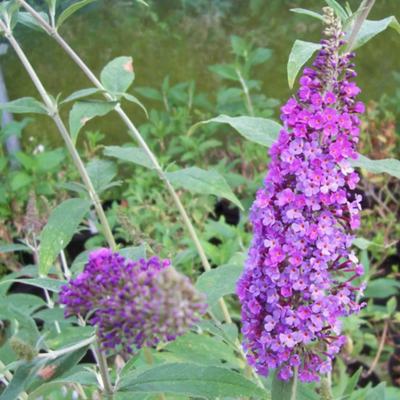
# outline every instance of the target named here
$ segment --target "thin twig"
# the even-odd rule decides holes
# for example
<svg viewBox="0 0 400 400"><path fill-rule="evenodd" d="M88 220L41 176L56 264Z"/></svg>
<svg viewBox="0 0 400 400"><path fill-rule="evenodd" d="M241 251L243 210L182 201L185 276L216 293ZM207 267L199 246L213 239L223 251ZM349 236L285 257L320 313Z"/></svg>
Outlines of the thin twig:
<svg viewBox="0 0 400 400"><path fill-rule="evenodd" d="M374 370L380 358L385 342L387 333L388 325L388 320L385 320L385 323L382 335L380 344L375 358L371 366L366 375L367 376L369 376Z"/></svg>

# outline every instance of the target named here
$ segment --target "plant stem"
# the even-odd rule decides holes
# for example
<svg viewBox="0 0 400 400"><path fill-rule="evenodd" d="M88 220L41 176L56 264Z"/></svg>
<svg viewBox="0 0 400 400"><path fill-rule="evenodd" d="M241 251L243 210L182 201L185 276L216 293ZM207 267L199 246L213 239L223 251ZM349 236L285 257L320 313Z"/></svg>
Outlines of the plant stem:
<svg viewBox="0 0 400 400"><path fill-rule="evenodd" d="M41 82L18 43L12 35L10 31L2 21L0 21L0 27L5 31L6 35L5 35L16 52L27 71L40 94L51 116L58 128L64 140L76 166L80 174L90 196L93 201L97 214L102 225L107 242L111 248L115 248L116 244L99 198L95 190L83 163L73 143L67 130L58 113L57 108L47 93Z"/></svg>
<svg viewBox="0 0 400 400"><path fill-rule="evenodd" d="M192 224L176 192L167 178L154 155L143 139L133 123L119 105L116 105L115 110L135 137L141 147L145 152L149 158L161 180L165 183L167 189L176 205L193 241L200 258L205 271L211 270L211 268L203 248ZM101 83L83 61L58 33L55 29L50 26L36 11L23 0L17 0L41 25L60 45L70 56L98 89L105 91L105 89ZM227 323L231 323L232 321L223 299L220 299L219 304L225 319ZM107 100L115 100L109 93L103 93Z"/></svg>
<svg viewBox="0 0 400 400"><path fill-rule="evenodd" d="M251 117L254 117L254 112L250 97L248 88L242 75L239 69L236 69L236 72L238 76L244 92L246 97L247 107Z"/></svg>
<svg viewBox="0 0 400 400"><path fill-rule="evenodd" d="M385 320L385 323L378 351L374 360L371 366L366 375L369 376L374 370L379 360L385 343L388 327L388 320Z"/></svg>
<svg viewBox="0 0 400 400"><path fill-rule="evenodd" d="M375 2L375 0L364 0L361 4L359 9L361 9L362 10L356 20L354 24L354 26L351 32L349 37L348 42L346 49L346 52L350 52L355 42L358 33L361 28L362 25L366 19L372 7Z"/></svg>
<svg viewBox="0 0 400 400"><path fill-rule="evenodd" d="M100 373L102 378L103 384L103 389L105 394L107 398L107 400L114 400L114 390L111 383L110 374L109 375L107 360L105 354L99 350L99 343L97 340L96 345L96 347L97 359Z"/></svg>
<svg viewBox="0 0 400 400"><path fill-rule="evenodd" d="M143 350L147 364L150 365L154 365L154 359L150 350L146 345L145 347L144 345ZM165 397L163 393L159 393L158 395L157 393L158 400L165 400Z"/></svg>
<svg viewBox="0 0 400 400"><path fill-rule="evenodd" d="M291 400L296 400L297 387L298 377L298 366L295 366L294 368L293 385L293 389L292 393Z"/></svg>
<svg viewBox="0 0 400 400"><path fill-rule="evenodd" d="M55 359L61 356L89 345L94 342L97 338L97 336L95 335L91 337L72 346L60 350L52 351L48 352L50 353L40 353L37 358L48 358Z"/></svg>

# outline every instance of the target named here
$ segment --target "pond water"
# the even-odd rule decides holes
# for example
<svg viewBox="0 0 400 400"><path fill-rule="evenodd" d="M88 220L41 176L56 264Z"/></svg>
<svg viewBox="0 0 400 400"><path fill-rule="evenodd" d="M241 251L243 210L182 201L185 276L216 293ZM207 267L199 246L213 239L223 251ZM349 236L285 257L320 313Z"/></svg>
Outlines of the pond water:
<svg viewBox="0 0 400 400"><path fill-rule="evenodd" d="M273 97L283 102L292 94L287 84L286 65L291 47L296 39L318 42L322 25L318 20L290 12L290 8L298 7L312 9L318 12L325 3L321 0L250 0L200 0L152 1L150 10L129 0L103 0L91 4L69 19L59 32L98 76L105 64L114 58L123 55L133 56L136 76L134 86L159 88L165 76L169 75L171 84L192 80L196 80L196 92L208 93L210 102L215 100L215 95L224 82L206 67L219 63L233 62L229 38L231 34L239 35L247 41L253 39L257 46L273 49L273 55L268 61L256 67L253 77L263 82L262 91L267 97ZM16 30L15 34L49 93L56 95L61 92L64 97L77 90L92 87L86 77L54 40L46 35L21 26ZM400 71L400 36L392 29L388 29L357 51L356 64L358 75L357 81L363 91L360 97L362 101L377 100L385 93L393 97L396 89L391 71ZM10 99L31 96L38 98L37 92L12 49L0 59ZM115 114L88 122L86 130L99 130L106 134L105 144L117 144L128 140L125 127ZM61 141L51 120L43 116L35 116L35 121L29 125L25 136L35 135L45 142L51 141L53 146L60 145ZM377 20L392 15L399 17L400 0L381 0L376 3L368 19ZM136 106L128 103L125 107L137 126L145 122L144 113ZM147 108L162 108L161 103L154 102L141 98ZM68 107L62 110L62 117L68 122ZM349 0L354 11L360 2ZM134 94L134 87L129 90Z"/></svg>

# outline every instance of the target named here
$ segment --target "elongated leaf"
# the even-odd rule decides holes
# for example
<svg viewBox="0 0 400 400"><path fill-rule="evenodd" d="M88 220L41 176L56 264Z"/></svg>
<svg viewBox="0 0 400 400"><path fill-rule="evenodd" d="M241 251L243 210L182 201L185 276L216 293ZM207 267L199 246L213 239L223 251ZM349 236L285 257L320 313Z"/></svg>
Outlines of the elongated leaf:
<svg viewBox="0 0 400 400"><path fill-rule="evenodd" d="M391 16L379 21L374 21L366 20L361 27L357 35L354 45L352 46L352 50L354 50L359 47L360 47L371 39L376 35L381 32L390 27L394 29L400 34L400 24L394 16Z"/></svg>
<svg viewBox="0 0 400 400"><path fill-rule="evenodd" d="M223 342L216 340L210 336L200 335L192 333L187 333L175 340L166 344L163 348L163 352L157 353L157 358L163 359L169 362L188 362L203 365L209 365L224 366L221 364L228 362L234 367L235 366L244 367L243 362L237 358L232 348Z"/></svg>
<svg viewBox="0 0 400 400"><path fill-rule="evenodd" d="M104 92L104 91L101 90L97 88L87 88L89 89L85 89L79 90L73 93L60 103L61 104L62 104L76 100L87 97L91 95Z"/></svg>
<svg viewBox="0 0 400 400"><path fill-rule="evenodd" d="M379 385L374 388L373 388L372 392L367 395L366 400L385 400L385 396L386 382L381 382Z"/></svg>
<svg viewBox="0 0 400 400"><path fill-rule="evenodd" d="M163 101L163 95L157 90L152 88L144 87L137 87L139 88L135 88L135 91L139 93L141 95L149 99L161 101Z"/></svg>
<svg viewBox="0 0 400 400"><path fill-rule="evenodd" d="M13 282L18 282L33 286L42 288L56 293L60 292L63 285L67 285L69 283L66 281L48 278L35 278L31 279L15 279L9 280ZM4 281L4 283L6 282L10 282L8 281Z"/></svg>
<svg viewBox="0 0 400 400"><path fill-rule="evenodd" d="M127 259L135 262L140 260L141 258L146 259L146 247L143 243L142 245L135 247L129 247L122 249L119 250L119 254Z"/></svg>
<svg viewBox="0 0 400 400"><path fill-rule="evenodd" d="M12 113L31 113L44 114L48 114L44 104L41 103L35 99L31 97L27 97L6 103L0 104L0 110L4 110L8 111Z"/></svg>
<svg viewBox="0 0 400 400"><path fill-rule="evenodd" d="M65 248L70 241L78 226L92 203L92 201L87 201L80 199L68 199L57 207L52 213L49 220L42 233L41 238L41 242L39 250L39 270L41 275L47 275L49 269L61 250Z"/></svg>
<svg viewBox="0 0 400 400"><path fill-rule="evenodd" d="M124 93L131 85L133 81L135 76L133 71L132 58L123 56L124 57L119 57L108 63L101 73L101 81L103 85L106 90L112 93Z"/></svg>
<svg viewBox="0 0 400 400"><path fill-rule="evenodd" d="M69 190L82 194L86 195L88 194L87 190L85 186L77 182L69 182L67 183L61 183L56 185L59 187L61 187L67 190Z"/></svg>
<svg viewBox="0 0 400 400"><path fill-rule="evenodd" d="M374 243L364 238L357 238L353 240L352 244L358 247L359 249L364 250L368 248L370 246L374 244Z"/></svg>
<svg viewBox="0 0 400 400"><path fill-rule="evenodd" d="M11 400L18 399L20 394L25 390L25 383L28 376L33 365L33 362L28 364L24 364L19 367L15 373L12 379L1 396L0 395L0 400Z"/></svg>
<svg viewBox="0 0 400 400"><path fill-rule="evenodd" d="M143 149L135 147L106 146L104 149L104 155L117 158L121 160L131 162L145 167L151 169L155 168L154 167L150 160L148 156Z"/></svg>
<svg viewBox="0 0 400 400"><path fill-rule="evenodd" d="M114 161L106 160L93 159L86 165L86 169L92 183L96 192L100 192L103 188L111 182L117 174L117 167Z"/></svg>
<svg viewBox="0 0 400 400"><path fill-rule="evenodd" d="M145 113L147 118L149 118L149 116L147 110L143 104L134 96L130 94L126 93L121 93L122 96L129 101L135 103L141 107Z"/></svg>
<svg viewBox="0 0 400 400"><path fill-rule="evenodd" d="M362 371L362 367L360 367L355 374L351 377L346 386L342 394L342 398L345 399L350 397L353 392L355 388L359 377Z"/></svg>
<svg viewBox="0 0 400 400"><path fill-rule="evenodd" d="M341 21L344 22L347 18L348 16L345 10L336 0L325 0L328 5L334 10L336 15L340 17Z"/></svg>
<svg viewBox="0 0 400 400"><path fill-rule="evenodd" d="M225 198L231 201L243 210L243 207L238 199L233 193L223 177L221 176L214 170L205 171L197 167L190 167L192 168L183 169L173 172L166 172L167 177L171 183L178 185L202 194L211 194Z"/></svg>
<svg viewBox="0 0 400 400"><path fill-rule="evenodd" d="M220 398L229 397L237 398L240 396L252 396L262 398L268 398L268 393L241 375L228 369L214 366L203 366L185 363L162 364L142 373L134 379L125 383L121 387L121 391L153 393L158 393L162 392L167 393L209 398L222 397Z"/></svg>
<svg viewBox="0 0 400 400"><path fill-rule="evenodd" d="M368 282L368 286L364 292L365 297L372 298L386 298L390 296L397 295L399 292L400 286L400 282L387 278L379 278Z"/></svg>
<svg viewBox="0 0 400 400"><path fill-rule="evenodd" d="M295 9L290 9L290 11L301 14L304 14L320 20L323 21L323 17L322 15L312 11L305 9L297 8L293 8Z"/></svg>
<svg viewBox="0 0 400 400"><path fill-rule="evenodd" d="M396 177L396 178L400 178L400 161L395 159L372 160L360 154L357 161L351 161L352 167L358 167L363 168L370 172L377 174L384 172Z"/></svg>
<svg viewBox="0 0 400 400"><path fill-rule="evenodd" d="M236 292L236 284L243 271L243 267L240 265L225 265L203 273L199 278L196 284L196 288L207 296L205 301L212 307L223 296L227 294L231 294Z"/></svg>
<svg viewBox="0 0 400 400"><path fill-rule="evenodd" d="M13 316L18 322L20 330L24 330L29 333L29 344L35 347L40 337L40 334L36 325L35 321L27 314L18 308L15 307L11 304L9 304L8 307Z"/></svg>
<svg viewBox="0 0 400 400"><path fill-rule="evenodd" d="M219 65L209 66L208 69L224 78L229 79L235 81L240 81L240 79L237 73L233 64L228 64L230 65Z"/></svg>
<svg viewBox="0 0 400 400"><path fill-rule="evenodd" d="M88 101L79 101L74 104L69 116L70 132L72 140L75 144L77 139L78 133L85 123L91 119L96 116L103 116L115 108L118 103L116 102L110 102Z"/></svg>
<svg viewBox="0 0 400 400"><path fill-rule="evenodd" d="M18 22L30 28L43 33L47 31L42 27L42 26L31 13L27 12L19 12L18 17ZM38 12L38 13L42 19L43 18L48 24L49 22L49 18L47 13L42 12Z"/></svg>
<svg viewBox="0 0 400 400"><path fill-rule="evenodd" d="M74 13L86 5L96 0L84 0L82 1L74 4L62 12L62 13L59 17L56 24L56 28L59 28L64 21L68 18Z"/></svg>
<svg viewBox="0 0 400 400"><path fill-rule="evenodd" d="M288 79L289 87L293 88L294 83L298 73L303 66L310 58L316 50L321 49L322 45L304 41L296 40L292 48L289 58L287 66Z"/></svg>
<svg viewBox="0 0 400 400"><path fill-rule="evenodd" d="M293 377L290 379L289 383L285 381L278 379L277 374L276 372L275 374L272 383L271 398L275 400L290 400L292 399L293 389L293 385L294 381Z"/></svg>
<svg viewBox="0 0 400 400"><path fill-rule="evenodd" d="M221 115L217 117L206 121L202 121L192 126L188 133L188 136L192 134L200 125L214 122L219 123L226 123L238 131L243 136L247 139L256 143L269 147L277 140L280 130L284 128L275 121L267 119L251 117L230 117L225 115Z"/></svg>
<svg viewBox="0 0 400 400"><path fill-rule="evenodd" d="M27 246L23 244L11 244L9 245L5 245L0 247L0 253L7 253L17 251L26 251L31 252L32 250Z"/></svg>

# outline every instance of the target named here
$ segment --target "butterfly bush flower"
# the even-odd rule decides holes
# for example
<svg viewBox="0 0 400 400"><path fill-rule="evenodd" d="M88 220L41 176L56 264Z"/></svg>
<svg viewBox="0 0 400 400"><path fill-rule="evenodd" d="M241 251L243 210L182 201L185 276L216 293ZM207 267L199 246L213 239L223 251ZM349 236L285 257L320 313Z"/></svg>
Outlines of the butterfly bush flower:
<svg viewBox="0 0 400 400"><path fill-rule="evenodd" d="M116 252L104 248L89 254L88 264L83 272L69 282L71 286L63 286L60 296L60 302L66 305L65 317L81 315L89 315L90 323L97 326L102 351L108 353L112 350L117 353L116 347L120 345L122 349L122 354L133 353L133 346L140 348L144 343L148 346L156 345L160 341L170 341L181 335L196 322L201 321L200 316L205 313L207 306L203 301L204 299L191 284L187 277L177 272L171 265L169 260L162 261L156 256L147 261L142 259L138 262L128 261Z"/></svg>
<svg viewBox="0 0 400 400"><path fill-rule="evenodd" d="M351 194L347 189L354 189L359 177L350 164L349 159L357 159L355 148L359 138L359 114L365 110L363 104L354 100L360 90L350 79L356 76L352 64L353 53L338 54L344 43L340 20L334 17L332 9L326 7L324 17L327 39L321 41L322 46L312 68L304 68L297 100L294 96L281 109L284 128L269 152L272 160L262 188L258 192L250 214L254 235L243 273L238 282L237 291L242 307L244 345L249 363L259 374L268 376L270 369L280 368L279 379L290 380L295 366L299 366L299 379L304 382L319 381L319 374L324 374L331 370L331 360L346 340L341 334L342 323L339 318L358 312L362 306L355 301L355 291L363 292L364 284L356 288L352 281L363 274L363 268L350 248L353 237L351 231L360 226L361 196Z"/></svg>

